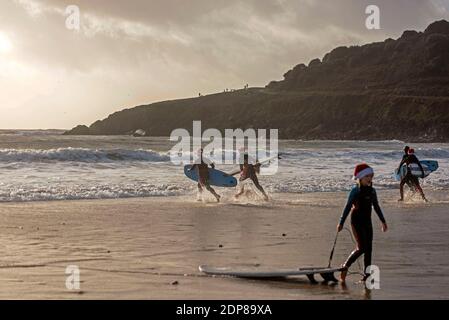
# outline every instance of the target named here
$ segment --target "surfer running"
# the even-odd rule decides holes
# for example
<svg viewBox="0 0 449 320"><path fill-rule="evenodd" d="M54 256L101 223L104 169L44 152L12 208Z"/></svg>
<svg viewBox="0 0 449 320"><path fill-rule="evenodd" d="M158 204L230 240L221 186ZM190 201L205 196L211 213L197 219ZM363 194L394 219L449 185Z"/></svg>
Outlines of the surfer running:
<svg viewBox="0 0 449 320"><path fill-rule="evenodd" d="M353 179L358 181L351 191L346 205L337 228L338 233L342 230L347 217L351 212L351 224L353 233L357 243L357 247L350 255L342 266L340 281L344 284L348 270L353 263L363 254L364 256L364 276L361 281L365 281L369 275L366 272L366 268L371 265L372 250L373 232L371 213L373 207L382 224L382 231L386 232L388 228L377 198L376 190L372 187L372 183L374 172L371 167L364 163L356 166Z"/></svg>
<svg viewBox="0 0 449 320"><path fill-rule="evenodd" d="M235 196L236 199L241 196L244 192L244 184L243 182L249 178L253 182L255 186L262 194L265 201L268 201L268 197L263 188L258 181L257 174L260 170L261 164L257 162L253 165L254 164L249 163L249 158L247 152L244 155L244 160L243 164L240 164L240 176L239 180L240 184L240 190Z"/></svg>
<svg viewBox="0 0 449 320"><path fill-rule="evenodd" d="M199 151L199 156L195 163L189 170L190 171L197 169L198 179L198 194L197 201L202 201L202 197L203 189L204 188L214 195L218 203L221 197L215 191L209 184L209 173L208 164L213 170L215 167L214 163L207 159L203 157L203 151L202 147Z"/></svg>
<svg viewBox="0 0 449 320"><path fill-rule="evenodd" d="M404 201L404 185L406 184L414 191L418 191L425 202L429 202L428 201L425 196L422 188L419 181L418 177L414 176L411 171L410 164L417 164L422 172L422 178L426 177L425 176L424 170L420 162L414 153L414 149L413 149L408 146L404 147L404 154L402 159L398 167L397 171L399 172L402 166L406 163L407 168L407 172L405 176L401 179L400 186L400 197L401 197L398 201Z"/></svg>

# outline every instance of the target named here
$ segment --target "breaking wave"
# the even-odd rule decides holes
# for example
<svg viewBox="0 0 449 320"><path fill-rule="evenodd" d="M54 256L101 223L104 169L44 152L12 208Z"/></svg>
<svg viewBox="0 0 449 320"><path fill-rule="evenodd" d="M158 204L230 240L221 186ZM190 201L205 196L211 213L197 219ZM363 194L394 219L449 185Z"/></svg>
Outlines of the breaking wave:
<svg viewBox="0 0 449 320"><path fill-rule="evenodd" d="M90 163L105 162L128 161L138 161L161 162L171 161L169 155L165 153L161 153L151 150L146 150L140 149L136 150L116 149L109 150L105 149L73 148L59 148L46 150L40 149L0 149L0 162L38 162L61 161L84 162Z"/></svg>

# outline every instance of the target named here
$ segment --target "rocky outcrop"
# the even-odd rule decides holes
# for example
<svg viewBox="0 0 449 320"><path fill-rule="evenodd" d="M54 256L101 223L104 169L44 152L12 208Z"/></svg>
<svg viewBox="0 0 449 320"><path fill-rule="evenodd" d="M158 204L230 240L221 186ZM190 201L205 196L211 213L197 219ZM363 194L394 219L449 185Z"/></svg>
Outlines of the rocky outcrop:
<svg viewBox="0 0 449 320"><path fill-rule="evenodd" d="M449 141L449 22L442 20L432 24L423 32L405 31L398 40L391 39L362 46L339 47L326 54L322 60L314 59L307 66L301 63L285 73L284 80L271 82L264 88L255 88L205 96L197 98L169 101L123 110L93 124L89 128L80 125L66 134L123 134L140 128L156 136L169 135L174 128L191 128L193 120L202 120L203 128L211 127L223 130L227 128L277 128L281 138L298 139L360 139L375 140L394 139L424 141Z"/></svg>
<svg viewBox="0 0 449 320"><path fill-rule="evenodd" d="M64 135L87 135L91 134L89 127L88 127L85 125L79 125L73 128L73 129L69 131L64 133Z"/></svg>

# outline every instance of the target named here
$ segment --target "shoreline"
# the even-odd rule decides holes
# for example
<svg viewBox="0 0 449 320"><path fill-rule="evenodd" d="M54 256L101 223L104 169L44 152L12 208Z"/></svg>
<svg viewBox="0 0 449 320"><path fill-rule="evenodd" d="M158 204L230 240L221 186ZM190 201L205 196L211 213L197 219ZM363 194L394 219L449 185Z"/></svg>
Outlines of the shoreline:
<svg viewBox="0 0 449 320"><path fill-rule="evenodd" d="M0 201L0 206L6 204L48 203L73 202L100 201L109 201L114 200L118 201L123 200L132 200L141 201L151 199L159 200L166 199L170 199L181 200L189 202L191 201L195 202L196 190L192 191L192 192L180 195L162 195L140 196L119 197L101 198L58 199L35 200L15 201ZM282 192L268 193L270 197L270 201L282 201L284 200L288 202L298 197L313 198L320 198L325 199L327 195L331 198L338 197L346 197L350 191L350 189L342 191L314 191L292 192ZM440 188L436 189L424 189L425 193L430 195L439 202L444 201L444 203L449 202L449 197L445 197L449 192L449 188ZM386 195L389 201L391 201L395 192L399 195L399 188L376 188L378 193ZM221 203L234 203L232 196L235 188L223 188L215 187L225 195L224 200L226 201ZM410 202L415 204L421 202L417 198ZM253 202L258 202L262 200L257 199ZM209 192L205 191L207 197ZM429 204L433 204L431 200ZM215 201L209 201L213 203Z"/></svg>
<svg viewBox="0 0 449 320"><path fill-rule="evenodd" d="M416 140L406 140L396 138L388 139L376 139L360 139L356 140L342 139L332 139L330 138L316 139L288 138L283 137L278 140L283 141L308 142L347 142L357 142L380 143L386 143L391 142L404 144L405 143L409 143L411 144L416 143L423 144L430 143L428 144L439 143L449 143L449 140L440 140L424 139L424 138ZM69 133L73 128L59 134L65 136L78 136L83 137L87 136L94 137L133 137L133 134L73 134ZM135 137L136 138L143 139L147 138L156 139L161 139L161 138L169 140L171 136L155 136L145 135L147 136ZM27 131L28 129L22 130ZM62 131L57 129L55 130Z"/></svg>
<svg viewBox="0 0 449 320"><path fill-rule="evenodd" d="M360 139L356 140L346 139L313 139L291 138L281 138L278 140L285 141L304 142L308 143L325 142L353 142L382 143L396 143L405 144L409 143L411 144L415 143L422 144L445 143L449 143L449 140L431 140L427 139L417 140L407 140L395 138L387 139ZM13 132L13 134L16 132L45 132L58 131L61 133L54 136L61 136L84 137L88 136L93 137L133 137L133 134L72 134L66 133L73 129L0 129L0 134L10 134L7 132ZM144 136L135 137L135 138L144 139L150 138L151 139L165 139L168 143L170 140L170 136L154 136L146 135Z"/></svg>

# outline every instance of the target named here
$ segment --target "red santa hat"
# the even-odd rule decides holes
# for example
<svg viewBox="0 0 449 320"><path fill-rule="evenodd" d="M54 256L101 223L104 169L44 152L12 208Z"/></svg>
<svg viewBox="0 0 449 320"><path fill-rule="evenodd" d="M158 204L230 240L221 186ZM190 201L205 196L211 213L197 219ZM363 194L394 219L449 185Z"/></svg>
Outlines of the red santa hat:
<svg viewBox="0 0 449 320"><path fill-rule="evenodd" d="M365 163L361 163L363 164L358 164L355 168L354 173L353 180L361 179L366 176L369 175L374 174L374 170L368 165Z"/></svg>
<svg viewBox="0 0 449 320"><path fill-rule="evenodd" d="M415 150L412 148L411 147L408 151L408 155L409 153L410 155L415 153Z"/></svg>

